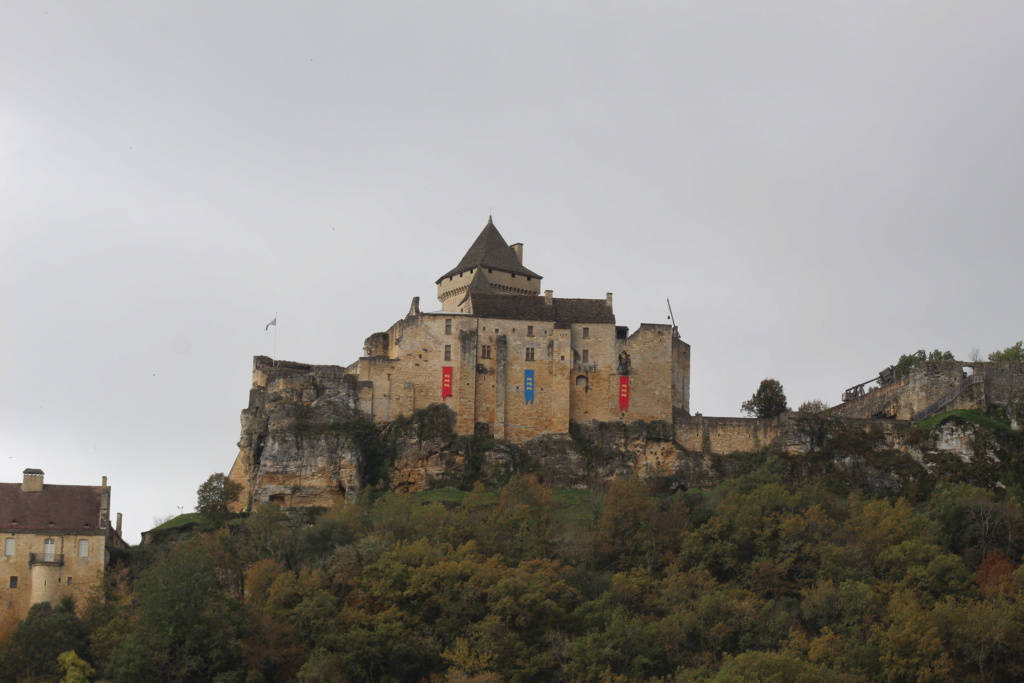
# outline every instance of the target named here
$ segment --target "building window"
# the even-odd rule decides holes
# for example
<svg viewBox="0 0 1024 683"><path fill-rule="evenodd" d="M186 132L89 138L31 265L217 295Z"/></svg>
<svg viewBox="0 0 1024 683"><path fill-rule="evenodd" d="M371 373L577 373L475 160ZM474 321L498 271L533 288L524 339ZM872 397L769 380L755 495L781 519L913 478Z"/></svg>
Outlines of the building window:
<svg viewBox="0 0 1024 683"><path fill-rule="evenodd" d="M587 339L591 338L590 337L590 328L588 327L583 327L582 330L582 338Z"/></svg>
<svg viewBox="0 0 1024 683"><path fill-rule="evenodd" d="M481 348L481 358L487 359L491 359L491 345L483 345Z"/></svg>
<svg viewBox="0 0 1024 683"><path fill-rule="evenodd" d="M451 345L445 345L444 354L444 360L449 361L451 360L451 353L452 349Z"/></svg>
<svg viewBox="0 0 1024 683"><path fill-rule="evenodd" d="M582 349L582 363L586 364L589 363L589 350L584 349L583 351Z"/></svg>
<svg viewBox="0 0 1024 683"><path fill-rule="evenodd" d="M533 337L534 335L534 325L533 327L532 325L527 327L527 336L529 337Z"/></svg>
<svg viewBox="0 0 1024 683"><path fill-rule="evenodd" d="M584 375L577 375L575 382L577 387L581 387L586 388L588 385L588 378Z"/></svg>
<svg viewBox="0 0 1024 683"><path fill-rule="evenodd" d="M11 576L9 582L9 587L12 589L16 589L18 586L18 577L16 576Z"/></svg>
<svg viewBox="0 0 1024 683"><path fill-rule="evenodd" d="M452 330L452 319L446 319L445 322L445 334L451 334Z"/></svg>
<svg viewBox="0 0 1024 683"><path fill-rule="evenodd" d="M78 542L78 553L79 557L88 557L89 545L89 541L85 539L80 539Z"/></svg>
<svg viewBox="0 0 1024 683"><path fill-rule="evenodd" d="M5 556L13 556L15 553L15 538L6 538L5 541Z"/></svg>
<svg viewBox="0 0 1024 683"><path fill-rule="evenodd" d="M49 562L53 562L55 558L55 543L54 539L46 539L44 542L44 561Z"/></svg>
<svg viewBox="0 0 1024 683"><path fill-rule="evenodd" d="M525 350L525 361L535 361L535 349L532 347L527 347Z"/></svg>
<svg viewBox="0 0 1024 683"><path fill-rule="evenodd" d="M69 576L69 577L66 578L66 584L67 586L71 586L73 581L73 578Z"/></svg>

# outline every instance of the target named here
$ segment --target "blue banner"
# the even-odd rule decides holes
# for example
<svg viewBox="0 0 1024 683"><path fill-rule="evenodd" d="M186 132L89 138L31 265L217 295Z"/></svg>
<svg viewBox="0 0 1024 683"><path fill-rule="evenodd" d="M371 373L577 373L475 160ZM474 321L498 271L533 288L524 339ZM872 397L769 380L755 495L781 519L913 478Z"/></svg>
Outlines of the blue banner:
<svg viewBox="0 0 1024 683"><path fill-rule="evenodd" d="M524 398L526 404L533 404L534 400L534 370L530 369L524 370Z"/></svg>

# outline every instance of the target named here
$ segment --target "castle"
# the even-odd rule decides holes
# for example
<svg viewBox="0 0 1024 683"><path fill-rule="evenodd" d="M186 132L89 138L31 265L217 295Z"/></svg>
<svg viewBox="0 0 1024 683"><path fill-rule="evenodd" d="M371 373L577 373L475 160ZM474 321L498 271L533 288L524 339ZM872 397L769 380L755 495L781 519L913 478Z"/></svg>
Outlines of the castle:
<svg viewBox="0 0 1024 683"><path fill-rule="evenodd" d="M542 276L523 265L523 244L508 245L490 219L458 264L435 280L441 311L422 312L416 296L405 318L366 339L363 356L348 366L306 364L255 356L248 408L242 411L239 450L229 477L243 486L245 497L235 509L270 501L292 506L330 506L338 497L351 498L367 483L403 490L423 489L468 468L466 448L423 435L392 434L395 450L386 483L374 480L366 451L346 426L359 417L390 425L440 403L457 439L482 436L515 445L565 486L584 486L588 480L628 474L669 478L681 486L707 484L714 473L712 456L758 452L771 447L796 455L815 448L797 415L766 419L690 416L690 346L681 340L675 325L643 324L633 332L616 324L611 293L600 299L560 299L541 287ZM941 410L1004 406L1016 425L1024 398L1024 364L927 362L882 389L856 396L821 415L835 425L885 434L889 446L913 450L916 446L899 445L899 426ZM628 455L616 465L609 460L597 470L581 460L580 446L569 435L595 430L604 446ZM501 467L508 454L500 447L484 455L485 467Z"/></svg>
<svg viewBox="0 0 1024 683"><path fill-rule="evenodd" d="M674 415L689 414L690 348L670 324L643 324L634 332L616 324L611 292L602 299L556 298L550 289L541 293L542 276L523 266L523 244L508 245L490 219L458 264L436 281L441 311L422 312L415 297L408 314L386 331L366 338L363 357L345 369L358 379L358 409L381 423L434 403L445 402L457 415L455 430L457 434L488 433L499 439L520 442L545 434L568 433L570 421L672 420Z"/></svg>

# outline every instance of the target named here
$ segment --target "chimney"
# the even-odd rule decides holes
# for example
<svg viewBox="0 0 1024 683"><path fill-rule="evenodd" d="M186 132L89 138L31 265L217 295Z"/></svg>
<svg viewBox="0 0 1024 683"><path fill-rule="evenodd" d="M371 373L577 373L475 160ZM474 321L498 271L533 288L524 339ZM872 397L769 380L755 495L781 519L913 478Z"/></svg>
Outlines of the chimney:
<svg viewBox="0 0 1024 683"><path fill-rule="evenodd" d="M28 468L23 471L23 480L22 491L27 492L43 491L44 472L40 469Z"/></svg>
<svg viewBox="0 0 1024 683"><path fill-rule="evenodd" d="M107 476L102 476L102 482L101 486L103 487L107 487Z"/></svg>
<svg viewBox="0 0 1024 683"><path fill-rule="evenodd" d="M613 304L613 293L607 293L606 296L606 303L607 307L612 308Z"/></svg>
<svg viewBox="0 0 1024 683"><path fill-rule="evenodd" d="M420 315L419 301L419 297L417 296L412 298L412 300L408 316L406 317L412 317Z"/></svg>
<svg viewBox="0 0 1024 683"><path fill-rule="evenodd" d="M121 536L122 530L122 513L118 512L116 518L116 532L118 536Z"/></svg>
<svg viewBox="0 0 1024 683"><path fill-rule="evenodd" d="M523 263L523 243L515 243L510 247L514 253L520 265L524 264Z"/></svg>
<svg viewBox="0 0 1024 683"><path fill-rule="evenodd" d="M549 306L553 304L553 290L545 290L544 295L545 304Z"/></svg>

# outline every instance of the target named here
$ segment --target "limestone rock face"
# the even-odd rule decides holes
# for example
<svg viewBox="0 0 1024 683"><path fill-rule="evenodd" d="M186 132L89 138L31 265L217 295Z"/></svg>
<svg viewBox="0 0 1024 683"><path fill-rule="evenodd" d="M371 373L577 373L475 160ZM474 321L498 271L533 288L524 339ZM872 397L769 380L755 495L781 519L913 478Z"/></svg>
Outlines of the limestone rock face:
<svg viewBox="0 0 1024 683"><path fill-rule="evenodd" d="M229 477L243 486L244 493L235 505L236 509L244 509L250 505L274 501L293 506L330 505L338 498L353 498L358 494L363 456L355 440L342 429L345 422L357 417L355 381L338 366L318 366L272 360L258 355L254 360L253 383L248 407L242 411L239 451Z"/></svg>
<svg viewBox="0 0 1024 683"><path fill-rule="evenodd" d="M426 490L440 482L448 483L454 477L460 476L465 470L465 456L454 449L453 445L449 440L437 439L422 440L407 437L398 440L396 444L396 456L389 480L389 490L408 492Z"/></svg>

